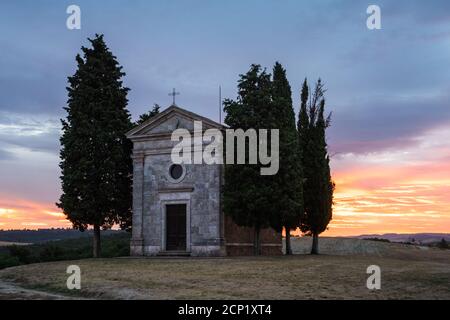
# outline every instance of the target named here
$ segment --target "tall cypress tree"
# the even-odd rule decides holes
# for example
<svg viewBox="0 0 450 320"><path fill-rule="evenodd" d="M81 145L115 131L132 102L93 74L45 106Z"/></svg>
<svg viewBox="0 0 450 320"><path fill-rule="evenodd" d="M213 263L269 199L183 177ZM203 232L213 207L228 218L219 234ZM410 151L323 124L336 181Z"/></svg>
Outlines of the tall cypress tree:
<svg viewBox="0 0 450 320"><path fill-rule="evenodd" d="M286 254L292 254L290 239L290 233L292 229L296 229L300 224L300 220L303 213L303 185L301 160L298 151L299 147L298 142L298 136L295 121L295 114L293 109L291 88L286 76L286 72L280 63L276 62L273 71L273 94L272 98L273 106L273 116L276 121L280 136L279 154L280 158L280 165L278 173L274 178L277 186L272 194L273 204L276 205L276 222L272 224L273 229L280 230L284 227L286 235Z"/></svg>
<svg viewBox="0 0 450 320"><path fill-rule="evenodd" d="M300 152L302 156L304 171L304 204L305 214L302 219L300 228L303 233L310 234L313 238L313 242L311 254L319 254L318 241L319 234L325 231L332 217L332 208L334 185L331 178L326 139L326 129L329 125L330 121L330 115L325 119L324 113L325 109L324 89L321 80L319 79L312 94L308 97L309 88L305 80L302 90L301 106L298 125L298 129L300 142Z"/></svg>
<svg viewBox="0 0 450 320"><path fill-rule="evenodd" d="M270 226L274 210L271 198L274 187L273 176L262 176L260 172L261 164L248 164L248 151L246 157L246 164L225 164L225 181L223 195L224 211L231 216L234 222L240 226L253 227L255 231L254 238L254 255L261 255L260 236L260 230ZM224 122L232 129L267 129L274 128L276 125L273 119L271 97L272 93L270 76L258 65L252 65L249 71L240 77L238 84L238 97L236 101L224 100L224 110L227 114Z"/></svg>
<svg viewBox="0 0 450 320"><path fill-rule="evenodd" d="M301 102L298 122L297 126L299 139L299 155L301 159L302 165L304 162L304 158L306 147L308 141L309 125L309 121L308 110L307 106L309 94L309 89L307 79L305 79L302 86L301 95Z"/></svg>
<svg viewBox="0 0 450 320"><path fill-rule="evenodd" d="M131 212L131 174L132 170L131 151L131 143L124 135L131 127L130 115L126 108L128 88L123 86L121 79L125 74L114 56L104 42L103 35L96 35L95 39L88 39L93 48L82 47L83 57L76 55L78 68L74 75L68 78L69 83L68 92L67 118L62 121L63 133L61 137L60 165L61 169L62 193L58 205L76 229L83 231L91 225L94 230L93 257L100 257L100 230L109 228L120 223L122 228L129 228Z"/></svg>

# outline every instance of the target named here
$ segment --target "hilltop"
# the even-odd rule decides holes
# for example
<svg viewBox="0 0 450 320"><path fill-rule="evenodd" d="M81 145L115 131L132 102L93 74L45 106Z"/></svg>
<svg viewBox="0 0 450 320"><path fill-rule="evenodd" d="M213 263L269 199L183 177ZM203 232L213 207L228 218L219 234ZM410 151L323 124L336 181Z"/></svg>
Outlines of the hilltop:
<svg viewBox="0 0 450 320"><path fill-rule="evenodd" d="M375 238L384 239L388 240L392 242L412 242L416 243L427 244L441 241L443 239L450 242L450 233L417 233L405 234L389 233L384 234L369 234L352 237L355 238L364 239L371 238Z"/></svg>
<svg viewBox="0 0 450 320"><path fill-rule="evenodd" d="M8 268L0 271L0 298L26 298L30 296L48 299L75 298L122 299L450 299L450 250L356 239L322 238L320 242L322 255L297 254L293 256L202 258L132 258L88 259L34 264ZM82 287L80 291L69 291L66 287L66 267L72 264L79 265L82 271ZM382 273L381 290L368 290L366 286L367 268L371 265L379 265ZM310 248L311 238L293 238L293 248L295 253L302 253Z"/></svg>
<svg viewBox="0 0 450 320"><path fill-rule="evenodd" d="M45 242L63 240L81 238L91 238L93 233L92 230L88 230L81 232L77 230L65 228L53 228L49 229L44 229L30 230L26 229L22 230L0 230L0 242L28 243L32 243L36 244ZM121 233L125 231L115 230L106 230L102 231L102 235L106 236Z"/></svg>

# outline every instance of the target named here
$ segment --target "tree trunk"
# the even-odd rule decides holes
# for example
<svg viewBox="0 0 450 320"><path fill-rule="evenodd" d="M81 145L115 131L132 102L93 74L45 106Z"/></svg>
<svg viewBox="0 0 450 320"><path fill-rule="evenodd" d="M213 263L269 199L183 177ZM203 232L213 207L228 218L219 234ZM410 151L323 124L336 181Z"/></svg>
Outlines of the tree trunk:
<svg viewBox="0 0 450 320"><path fill-rule="evenodd" d="M291 238L290 231L291 229L287 227L285 227L286 237L285 236L286 250L286 255L292 255Z"/></svg>
<svg viewBox="0 0 450 320"><path fill-rule="evenodd" d="M314 233L313 234L313 240L311 254L319 254L319 244L318 242L319 238L318 234Z"/></svg>
<svg viewBox="0 0 450 320"><path fill-rule="evenodd" d="M93 244L93 257L96 258L100 258L101 251L100 232L100 226L98 225L94 225Z"/></svg>
<svg viewBox="0 0 450 320"><path fill-rule="evenodd" d="M259 227L255 227L254 232L254 255L258 256L261 255L260 235L260 229Z"/></svg>

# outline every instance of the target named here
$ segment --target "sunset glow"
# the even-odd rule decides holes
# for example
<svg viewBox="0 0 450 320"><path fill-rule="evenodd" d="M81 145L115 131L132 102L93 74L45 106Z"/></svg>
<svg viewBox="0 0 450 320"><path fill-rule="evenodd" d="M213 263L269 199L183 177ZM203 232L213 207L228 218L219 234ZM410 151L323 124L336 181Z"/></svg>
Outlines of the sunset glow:
<svg viewBox="0 0 450 320"><path fill-rule="evenodd" d="M320 77L325 85L326 111L332 112L331 125L327 132L333 179L336 183L333 219L324 235L337 236L384 233L450 232L450 73L447 69L450 64L450 1L440 1L436 7L422 1L379 1L383 12L383 27L379 30L369 30L366 25L366 2L344 1L338 4L332 1L286 1L240 2L238 7L217 0L207 5L186 1L140 2L139 7L113 2L106 7L101 2L80 0L76 3L83 8L83 28L69 31L64 23L67 16L64 5L27 1L27 7L17 1L2 1L0 29L2 43L0 84L0 229L30 229L72 226L55 204L61 195L59 160L61 120L67 116L64 107L67 103L67 77L73 75L77 67L76 56L96 33L104 33L106 42L125 72L124 85L130 88L127 107L134 122L156 103L164 110L172 100L168 94L175 86L180 93L177 99L179 106L215 121L219 121L219 86L222 98L236 99L238 75L245 72L255 62L269 71L277 60L286 68L296 116L299 111L301 85L306 77L311 85Z"/></svg>
<svg viewBox="0 0 450 320"><path fill-rule="evenodd" d="M332 222L324 235L334 236L353 235L372 233L386 233L449 232L450 226L450 129L436 129L417 139L417 143L405 148L363 155L343 154L332 158L333 178L336 183L335 202ZM32 229L56 227L69 227L70 224L54 204L37 202L17 197L2 195L0 199L0 229Z"/></svg>
<svg viewBox="0 0 450 320"><path fill-rule="evenodd" d="M336 186L333 220L330 225L326 235L355 235L369 233L392 233L443 232L450 232L450 129L439 129L430 132L418 139L415 145L400 149L360 156L348 154L337 157L333 163Z"/></svg>
<svg viewBox="0 0 450 320"><path fill-rule="evenodd" d="M64 214L56 210L59 210L50 203L42 203L27 201L26 199L12 198L8 198L0 198L0 229L36 229L58 227L70 227L70 222L66 220Z"/></svg>
<svg viewBox="0 0 450 320"><path fill-rule="evenodd" d="M371 233L406 233L429 232L449 232L450 225L450 130L445 129L431 131L418 140L415 145L402 149L364 155L343 154L333 158L333 177L336 183L335 202L332 222L324 235L333 236L355 235ZM67 227L71 225L52 203L41 203L3 196L0 200L0 228L6 229L21 228L31 229L57 227Z"/></svg>

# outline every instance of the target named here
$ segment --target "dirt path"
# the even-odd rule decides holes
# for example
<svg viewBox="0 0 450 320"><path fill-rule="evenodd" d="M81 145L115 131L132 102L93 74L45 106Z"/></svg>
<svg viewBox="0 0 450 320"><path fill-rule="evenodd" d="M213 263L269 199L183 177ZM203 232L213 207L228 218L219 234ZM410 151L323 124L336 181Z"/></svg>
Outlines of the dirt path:
<svg viewBox="0 0 450 320"><path fill-rule="evenodd" d="M41 291L23 288L15 285L11 283L7 283L1 280L0 281L0 300L71 300L76 298L57 294L53 294Z"/></svg>

